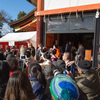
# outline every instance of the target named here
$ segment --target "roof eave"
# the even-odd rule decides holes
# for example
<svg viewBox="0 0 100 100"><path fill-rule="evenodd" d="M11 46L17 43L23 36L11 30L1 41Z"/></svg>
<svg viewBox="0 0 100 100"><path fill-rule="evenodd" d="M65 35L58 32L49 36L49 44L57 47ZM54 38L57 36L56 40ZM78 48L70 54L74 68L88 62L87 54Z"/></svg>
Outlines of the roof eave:
<svg viewBox="0 0 100 100"><path fill-rule="evenodd" d="M33 10L20 19L16 21L9 23L9 26L11 26L20 22L21 21L26 19L30 16L34 15L34 13L37 9L38 8L34 8Z"/></svg>
<svg viewBox="0 0 100 100"><path fill-rule="evenodd" d="M35 6L37 6L37 0L26 0Z"/></svg>

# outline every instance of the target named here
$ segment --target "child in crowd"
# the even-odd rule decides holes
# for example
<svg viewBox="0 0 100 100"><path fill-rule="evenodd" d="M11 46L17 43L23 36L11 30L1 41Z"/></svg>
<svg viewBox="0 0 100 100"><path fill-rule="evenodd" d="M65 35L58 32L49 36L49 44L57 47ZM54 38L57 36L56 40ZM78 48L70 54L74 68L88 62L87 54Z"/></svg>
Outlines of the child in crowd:
<svg viewBox="0 0 100 100"><path fill-rule="evenodd" d="M40 65L36 63L32 63L28 68L29 79L31 83L32 89L33 87L33 92L39 100L44 100L43 97L46 85L46 81L44 76L42 72L41 66Z"/></svg>
<svg viewBox="0 0 100 100"><path fill-rule="evenodd" d="M9 79L6 90L4 100L35 100L35 96L32 91L32 88L30 82L28 78L24 73L17 71L13 73Z"/></svg>

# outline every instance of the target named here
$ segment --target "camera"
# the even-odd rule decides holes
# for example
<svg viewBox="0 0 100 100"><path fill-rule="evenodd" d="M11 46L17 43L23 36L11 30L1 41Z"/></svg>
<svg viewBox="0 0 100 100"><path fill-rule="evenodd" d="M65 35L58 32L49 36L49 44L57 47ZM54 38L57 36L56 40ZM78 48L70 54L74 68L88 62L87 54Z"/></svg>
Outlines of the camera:
<svg viewBox="0 0 100 100"><path fill-rule="evenodd" d="M22 61L24 58L25 60L25 56L21 56Z"/></svg>
<svg viewBox="0 0 100 100"><path fill-rule="evenodd" d="M60 74L61 74L61 73L58 68L55 68L55 66L52 66L52 69L51 69L53 73L54 76L56 76Z"/></svg>

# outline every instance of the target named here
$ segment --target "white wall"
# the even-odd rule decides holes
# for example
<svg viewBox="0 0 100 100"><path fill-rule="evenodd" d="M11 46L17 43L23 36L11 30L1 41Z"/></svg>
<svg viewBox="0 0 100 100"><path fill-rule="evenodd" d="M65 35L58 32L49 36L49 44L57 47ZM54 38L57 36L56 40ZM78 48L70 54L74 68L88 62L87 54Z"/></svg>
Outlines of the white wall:
<svg viewBox="0 0 100 100"><path fill-rule="evenodd" d="M86 5L93 4L100 3L100 0L44 0L44 10L56 9L63 8L71 7L76 6Z"/></svg>

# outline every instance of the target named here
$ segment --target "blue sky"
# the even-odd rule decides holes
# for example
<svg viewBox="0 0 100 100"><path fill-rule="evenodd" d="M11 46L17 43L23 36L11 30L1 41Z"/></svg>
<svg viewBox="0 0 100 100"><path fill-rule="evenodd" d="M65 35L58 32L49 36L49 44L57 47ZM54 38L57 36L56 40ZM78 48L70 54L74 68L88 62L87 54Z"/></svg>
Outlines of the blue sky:
<svg viewBox="0 0 100 100"><path fill-rule="evenodd" d="M4 10L12 19L13 20L17 19L17 16L20 11L22 11L26 12L26 14L30 12L30 11L34 9L34 6L26 0L0 0L0 10ZM2 33L4 35L10 32L13 32L13 29L9 27L9 25L5 23L4 24L2 30L0 30Z"/></svg>
<svg viewBox="0 0 100 100"><path fill-rule="evenodd" d="M26 11L24 12L28 13L35 8L34 7L34 6L26 0L0 0L0 10L4 10L5 12L9 14L9 16L11 16L13 20L17 19L17 16L20 11Z"/></svg>

